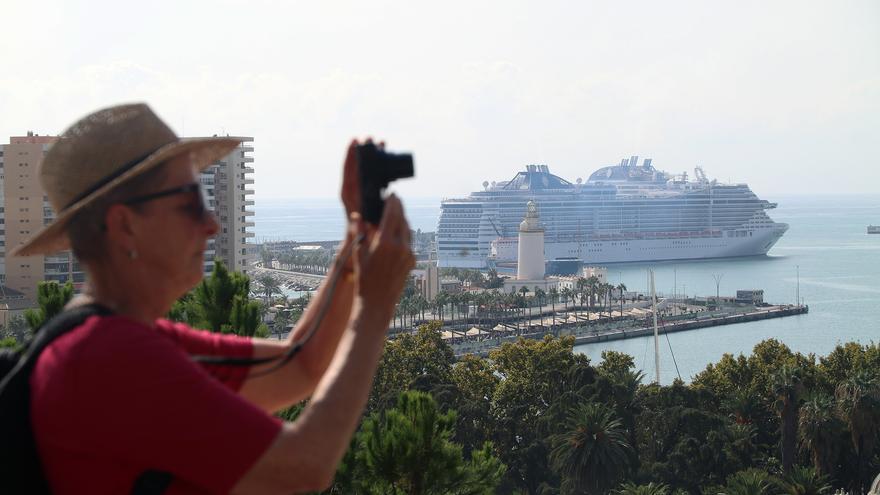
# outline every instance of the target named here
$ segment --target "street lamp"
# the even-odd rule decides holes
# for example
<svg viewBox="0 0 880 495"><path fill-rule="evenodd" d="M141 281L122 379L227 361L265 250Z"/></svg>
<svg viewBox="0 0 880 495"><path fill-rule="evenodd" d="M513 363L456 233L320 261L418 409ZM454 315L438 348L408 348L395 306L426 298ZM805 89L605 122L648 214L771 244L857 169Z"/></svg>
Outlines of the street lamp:
<svg viewBox="0 0 880 495"><path fill-rule="evenodd" d="M716 307L720 305L719 303L720 297L720 285L721 281L723 278L724 274L712 274L714 281L715 279L716 287L716 302L715 300Z"/></svg>

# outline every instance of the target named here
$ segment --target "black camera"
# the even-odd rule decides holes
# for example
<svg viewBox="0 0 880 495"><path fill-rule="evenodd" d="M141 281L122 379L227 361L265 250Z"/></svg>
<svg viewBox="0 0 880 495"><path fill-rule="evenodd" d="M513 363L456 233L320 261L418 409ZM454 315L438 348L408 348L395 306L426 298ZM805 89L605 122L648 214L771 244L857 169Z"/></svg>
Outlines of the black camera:
<svg viewBox="0 0 880 495"><path fill-rule="evenodd" d="M386 152L372 143L357 146L361 197L361 213L364 220L377 226L381 218L384 206L384 201L382 193L389 183L395 180L414 176L414 162L411 154L396 154Z"/></svg>

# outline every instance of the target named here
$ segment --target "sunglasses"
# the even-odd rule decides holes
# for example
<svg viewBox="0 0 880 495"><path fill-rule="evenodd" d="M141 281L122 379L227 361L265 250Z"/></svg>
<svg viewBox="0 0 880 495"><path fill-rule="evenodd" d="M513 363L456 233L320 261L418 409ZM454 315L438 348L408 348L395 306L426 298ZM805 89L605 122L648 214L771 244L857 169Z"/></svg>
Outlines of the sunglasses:
<svg viewBox="0 0 880 495"><path fill-rule="evenodd" d="M191 183L185 185L144 195L129 199L121 203L130 206L140 204L162 198L182 194L197 193L198 200L197 204L187 208L188 213L192 216L193 220L200 222L204 221L208 215L213 213L207 207L208 201L202 188L199 183Z"/></svg>

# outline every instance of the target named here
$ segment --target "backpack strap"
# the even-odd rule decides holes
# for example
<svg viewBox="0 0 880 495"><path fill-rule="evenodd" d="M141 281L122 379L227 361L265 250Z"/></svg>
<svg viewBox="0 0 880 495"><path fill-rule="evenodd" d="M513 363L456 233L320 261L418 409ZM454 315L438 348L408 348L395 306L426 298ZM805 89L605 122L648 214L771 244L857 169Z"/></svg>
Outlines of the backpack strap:
<svg viewBox="0 0 880 495"><path fill-rule="evenodd" d="M131 492L132 495L158 495L163 493L170 485L173 480L173 474L163 471L149 470L144 472L136 479Z"/></svg>
<svg viewBox="0 0 880 495"><path fill-rule="evenodd" d="M101 305L93 303L66 310L44 323L35 333L11 371L0 376L0 425L2 429L4 442L0 447L0 479L5 487L10 489L12 493L49 494L49 488L42 469L30 420L30 377L41 352L56 339L81 325L91 316L108 316L113 314L111 310ZM132 488L132 495L153 495L163 493L173 480L173 474L149 469L137 478Z"/></svg>
<svg viewBox="0 0 880 495"><path fill-rule="evenodd" d="M106 316L111 315L112 311L105 307L96 303L92 303L65 310L45 322L34 332L34 336L27 344L18 366L25 366L32 370L40 353L56 339L84 323L90 316Z"/></svg>
<svg viewBox="0 0 880 495"><path fill-rule="evenodd" d="M38 329L34 338L29 342L15 365L0 381L0 426L3 432L3 444L0 448L0 478L10 493L50 493L37 452L30 419L30 377L40 353L57 338L82 324L90 316L112 314L109 310L96 304L86 305L62 312L51 319Z"/></svg>

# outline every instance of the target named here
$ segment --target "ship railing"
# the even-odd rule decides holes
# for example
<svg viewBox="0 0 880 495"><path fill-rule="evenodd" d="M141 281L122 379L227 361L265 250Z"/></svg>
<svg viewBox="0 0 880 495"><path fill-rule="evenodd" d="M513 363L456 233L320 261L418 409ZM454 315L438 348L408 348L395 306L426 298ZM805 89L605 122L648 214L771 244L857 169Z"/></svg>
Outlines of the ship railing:
<svg viewBox="0 0 880 495"><path fill-rule="evenodd" d="M697 239L714 238L719 238L723 237L723 231L716 229L711 230L691 231L675 231L671 232L667 231L659 232L655 231L645 232L603 233L596 233L576 235L562 235L548 236L548 240L552 240L558 242L573 242L617 240L621 241L636 240L668 239L672 238L677 239L686 239L693 238ZM513 241L517 238L504 238Z"/></svg>

